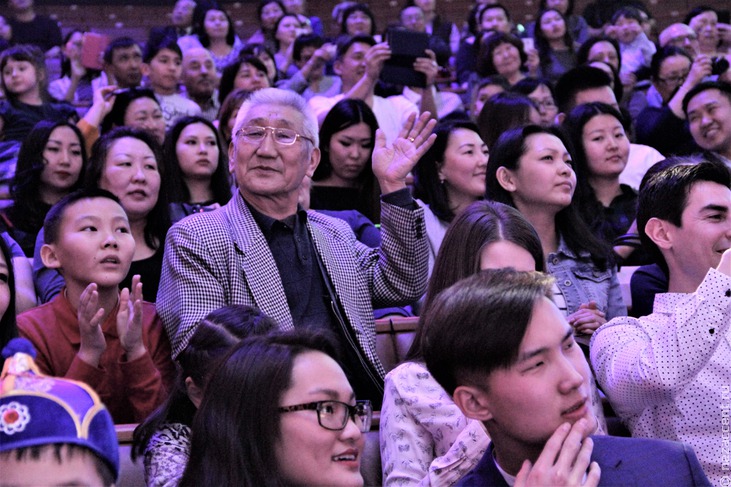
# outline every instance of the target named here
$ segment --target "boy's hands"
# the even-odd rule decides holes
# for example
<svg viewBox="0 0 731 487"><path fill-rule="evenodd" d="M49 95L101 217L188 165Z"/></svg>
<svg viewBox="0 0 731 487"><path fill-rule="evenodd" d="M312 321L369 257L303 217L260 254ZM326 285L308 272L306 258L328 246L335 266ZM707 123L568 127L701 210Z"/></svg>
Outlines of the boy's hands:
<svg viewBox="0 0 731 487"><path fill-rule="evenodd" d="M98 307L98 298L97 285L92 283L85 288L80 297L77 313L77 317L80 331L80 348L78 353L78 357L85 362L94 367L98 367L101 356L106 348L106 343L103 332L101 328L101 321L104 314L104 309Z"/></svg>
<svg viewBox="0 0 731 487"><path fill-rule="evenodd" d="M567 423L562 424L548 440L541 454L533 466L529 460L525 460L516 478L515 487L542 486L598 486L601 472L598 463L590 461L593 448L593 441L588 436L588 427L586 419L581 419L572 426ZM590 462L591 466L587 472Z"/></svg>
<svg viewBox="0 0 731 487"><path fill-rule="evenodd" d="M139 275L134 275L132 282L132 291L131 296L129 289L125 288L120 292L120 299L119 310L117 316L117 329L120 342L127 356L127 361L132 361L144 355L146 350L142 341L142 285Z"/></svg>

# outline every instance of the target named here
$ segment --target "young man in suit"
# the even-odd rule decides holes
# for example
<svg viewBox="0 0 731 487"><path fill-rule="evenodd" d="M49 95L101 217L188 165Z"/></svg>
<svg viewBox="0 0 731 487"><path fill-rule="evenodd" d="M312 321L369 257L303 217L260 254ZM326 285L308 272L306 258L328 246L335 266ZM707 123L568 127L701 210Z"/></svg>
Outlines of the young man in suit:
<svg viewBox="0 0 731 487"><path fill-rule="evenodd" d="M490 446L478 464L458 485L470 486L547 485L675 485L710 485L691 448L679 443L592 435L598 425L591 406L590 370L582 352L574 340L573 330L552 300L552 278L543 274L504 269L483 272L459 282L439 295L423 319L425 327L425 358L428 369L467 417L482 421L492 441Z"/></svg>

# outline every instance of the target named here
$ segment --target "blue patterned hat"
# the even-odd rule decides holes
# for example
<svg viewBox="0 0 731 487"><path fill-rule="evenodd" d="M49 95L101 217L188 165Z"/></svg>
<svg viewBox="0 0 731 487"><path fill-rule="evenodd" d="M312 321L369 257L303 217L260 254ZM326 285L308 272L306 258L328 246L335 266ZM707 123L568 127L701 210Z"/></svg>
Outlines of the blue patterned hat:
<svg viewBox="0 0 731 487"><path fill-rule="evenodd" d="M94 390L82 382L41 375L32 359L36 353L26 339L13 339L3 350L3 355L6 359L0 378L0 451L58 443L73 444L88 448L107 463L117 479L120 466L117 438L112 418Z"/></svg>

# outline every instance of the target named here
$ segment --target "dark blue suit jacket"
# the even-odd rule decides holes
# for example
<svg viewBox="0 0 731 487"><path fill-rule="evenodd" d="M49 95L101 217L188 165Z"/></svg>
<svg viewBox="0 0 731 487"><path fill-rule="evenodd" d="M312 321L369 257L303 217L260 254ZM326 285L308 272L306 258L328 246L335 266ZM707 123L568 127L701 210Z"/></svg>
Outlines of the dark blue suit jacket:
<svg viewBox="0 0 731 487"><path fill-rule="evenodd" d="M591 459L599 464L601 471L600 486L627 486L656 487L708 486L712 485L706 477L692 448L684 444L662 440L627 438L604 436L593 436L594 446ZM496 467L493 458L493 443L475 468L456 484L461 487L470 486L480 487L489 486L507 487L508 485Z"/></svg>

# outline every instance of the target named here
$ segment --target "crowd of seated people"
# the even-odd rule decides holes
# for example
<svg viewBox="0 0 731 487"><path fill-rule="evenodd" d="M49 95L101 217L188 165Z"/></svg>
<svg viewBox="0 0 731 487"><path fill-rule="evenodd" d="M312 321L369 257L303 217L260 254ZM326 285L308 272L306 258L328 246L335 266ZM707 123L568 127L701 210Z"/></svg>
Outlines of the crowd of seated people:
<svg viewBox="0 0 731 487"><path fill-rule="evenodd" d="M153 28L146 39L111 38L93 67L82 53L98 37L93 26L60 28L52 18L37 13L33 0L8 0L9 15L0 20L0 346L9 362L0 379L0 466L28 479L38 465L74 466L79 483L113 485L121 468L110 424L136 424L132 452L149 485L363 485L364 454L378 450L383 485L724 485L728 480L728 423L731 394L731 33L727 12L693 4L682 22L657 26L652 17L656 4L622 0L592 2L580 13L572 0L540 0L530 24L523 25L509 3L465 2L464 18L443 18L438 0L409 0L382 26L376 4L342 1L334 9L331 29L301 0L260 0L253 19L237 18L227 4L209 0L177 0L169 24ZM377 346L376 320L406 314L416 324L410 351L393 370L385 369ZM69 404L54 414L65 422L93 408L98 438L82 438L38 418L45 403ZM398 33L425 47L407 56L388 42ZM380 412L378 449L364 448L375 410ZM54 389L43 401L29 392L36 380Z"/></svg>

